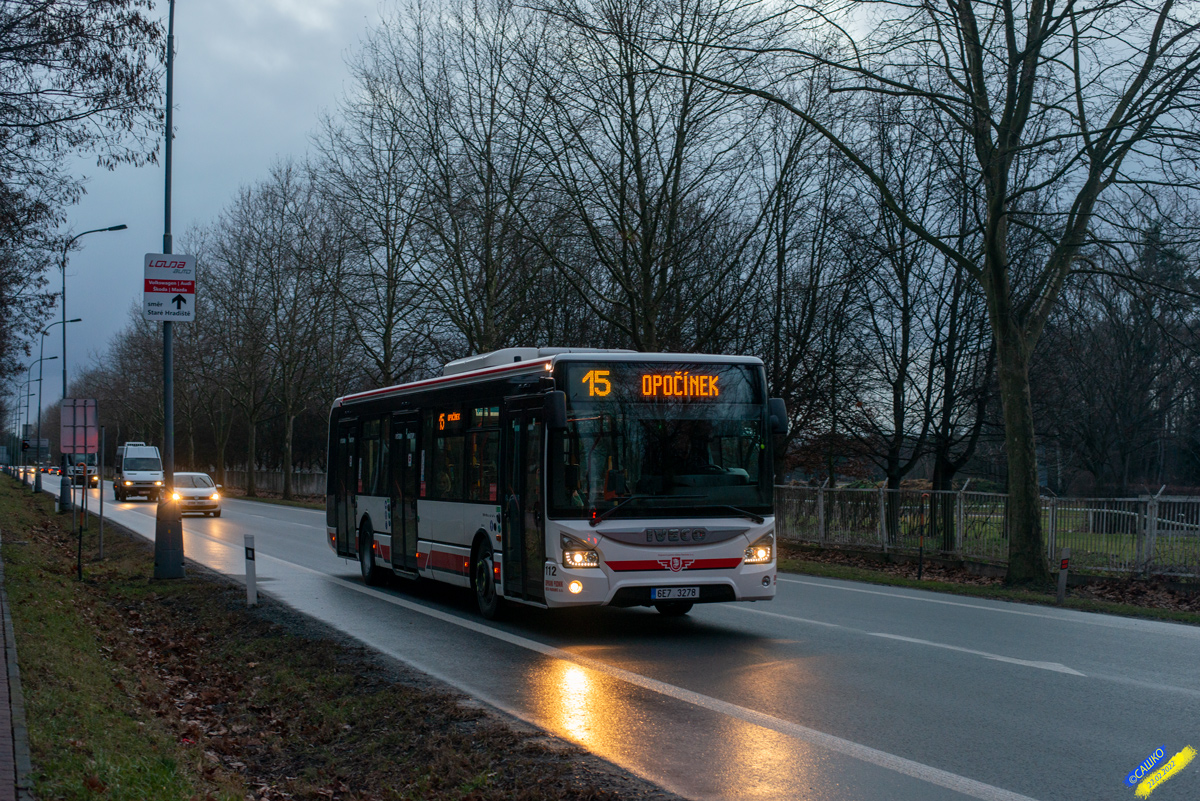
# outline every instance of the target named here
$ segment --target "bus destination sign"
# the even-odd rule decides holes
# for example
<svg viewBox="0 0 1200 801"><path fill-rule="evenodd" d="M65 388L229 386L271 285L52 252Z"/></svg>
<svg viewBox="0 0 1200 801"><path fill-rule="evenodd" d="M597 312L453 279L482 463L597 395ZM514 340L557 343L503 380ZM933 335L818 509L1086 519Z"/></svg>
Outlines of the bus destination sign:
<svg viewBox="0 0 1200 801"><path fill-rule="evenodd" d="M701 364L569 363L565 370L567 395L574 401L597 401L614 400L644 402L677 401L693 402L753 402L754 395L752 374L742 366Z"/></svg>

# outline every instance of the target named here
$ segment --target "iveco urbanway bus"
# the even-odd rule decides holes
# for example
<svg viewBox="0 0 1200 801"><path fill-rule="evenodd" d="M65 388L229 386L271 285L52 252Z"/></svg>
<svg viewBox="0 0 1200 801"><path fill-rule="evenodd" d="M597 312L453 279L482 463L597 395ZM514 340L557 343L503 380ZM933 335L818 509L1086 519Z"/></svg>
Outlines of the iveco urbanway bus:
<svg viewBox="0 0 1200 801"><path fill-rule="evenodd" d="M326 534L337 555L358 559L365 582L374 583L386 574L433 579L473 589L481 614L493 618L506 600L541 607L596 605L653 606L666 615L685 615L695 603L770 600L776 591L771 434L786 430L784 402L768 398L762 361L748 357L540 348L513 348L447 363L441 377L342 397L335 401L330 415Z"/></svg>

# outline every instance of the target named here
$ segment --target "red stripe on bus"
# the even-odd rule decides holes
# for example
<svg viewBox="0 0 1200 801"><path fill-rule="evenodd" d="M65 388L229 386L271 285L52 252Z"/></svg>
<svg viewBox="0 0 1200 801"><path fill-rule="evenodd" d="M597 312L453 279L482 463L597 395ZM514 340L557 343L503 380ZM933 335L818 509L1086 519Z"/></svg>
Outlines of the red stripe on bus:
<svg viewBox="0 0 1200 801"><path fill-rule="evenodd" d="M430 566L436 570L442 570L460 575L469 575L469 558L445 552L433 551L429 556Z"/></svg>
<svg viewBox="0 0 1200 801"><path fill-rule="evenodd" d="M610 561L604 563L615 572L641 571L670 571L669 558L661 561L653 560ZM683 570L720 569L736 568L742 562L740 558L697 559Z"/></svg>
<svg viewBox="0 0 1200 801"><path fill-rule="evenodd" d="M511 364L460 373L455 375L438 377L346 396L337 400L343 404L364 399L382 394L432 386L440 383L483 376L493 373L537 366L550 363L551 359L547 358L534 361L524 361Z"/></svg>

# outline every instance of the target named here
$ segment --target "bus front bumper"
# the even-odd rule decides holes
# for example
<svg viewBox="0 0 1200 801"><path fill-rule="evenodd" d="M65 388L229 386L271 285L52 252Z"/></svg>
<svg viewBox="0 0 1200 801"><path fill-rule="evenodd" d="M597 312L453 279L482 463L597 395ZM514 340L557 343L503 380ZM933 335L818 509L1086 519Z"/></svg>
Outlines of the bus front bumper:
<svg viewBox="0 0 1200 801"><path fill-rule="evenodd" d="M554 562L547 562L545 581L546 605L552 608L603 605L618 607L649 606L673 600L695 603L772 600L776 592L776 564L751 565L725 570L664 570L615 573L603 567L588 569L566 569ZM671 589L673 597L683 590L683 597L670 599L655 597L660 589Z"/></svg>

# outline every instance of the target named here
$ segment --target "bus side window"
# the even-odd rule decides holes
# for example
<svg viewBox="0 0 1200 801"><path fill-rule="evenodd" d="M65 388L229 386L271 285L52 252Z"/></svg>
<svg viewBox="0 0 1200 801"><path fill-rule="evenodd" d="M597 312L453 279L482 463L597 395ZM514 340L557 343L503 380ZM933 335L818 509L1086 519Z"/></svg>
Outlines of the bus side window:
<svg viewBox="0 0 1200 801"><path fill-rule="evenodd" d="M383 421L376 419L364 422L360 452L361 456L359 482L359 494L377 496L385 494L387 442L383 437Z"/></svg>
<svg viewBox="0 0 1200 801"><path fill-rule="evenodd" d="M432 409L425 428L430 438L430 460L427 490L427 497L434 500L453 501L463 501L463 490L465 443L461 411L456 407L445 407Z"/></svg>
<svg viewBox="0 0 1200 801"><path fill-rule="evenodd" d="M498 469L499 429L489 429L469 432L467 439L467 500L479 502L496 502L498 495Z"/></svg>

